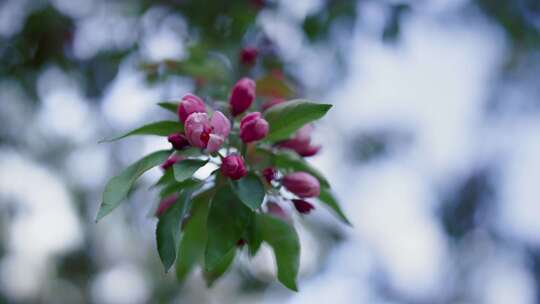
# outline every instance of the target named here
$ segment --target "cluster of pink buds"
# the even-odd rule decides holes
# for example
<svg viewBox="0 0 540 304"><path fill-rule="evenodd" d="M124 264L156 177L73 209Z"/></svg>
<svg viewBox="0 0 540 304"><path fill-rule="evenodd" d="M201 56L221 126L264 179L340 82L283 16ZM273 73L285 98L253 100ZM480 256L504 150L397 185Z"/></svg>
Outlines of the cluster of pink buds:
<svg viewBox="0 0 540 304"><path fill-rule="evenodd" d="M200 98L192 94L186 94L179 103L177 112L180 121L184 123L185 133L176 133L168 135L168 140L175 149L179 150L192 146L207 149L208 152L215 152L219 150L229 135L231 128L230 120L220 111L215 111L209 119L204 101ZM232 90L229 101L231 116L237 116L245 112L252 104L255 99L255 82L248 78L243 78L236 83ZM240 123L240 137L244 143L249 143L261 140L266 136L269 130L268 122L263 118L261 112L253 112L244 116Z"/></svg>
<svg viewBox="0 0 540 304"><path fill-rule="evenodd" d="M266 91L259 89L258 97L256 81L249 78L240 78L232 88L228 96L220 95L229 102L218 100L207 101L194 94L187 94L178 102L160 106L175 113L178 119L152 123L132 131L118 138L134 135L153 135L166 136L173 149L157 151L146 156L109 181L103 195L103 201L98 213L97 220L102 218L118 206L127 196L138 177L151 168L161 166L163 174L155 186L159 189L160 202L154 213L158 219L156 234L158 252L166 271L176 262L181 264L177 269L190 269L192 265L182 265L204 259L204 271L211 271L230 266L221 264L230 260L230 253L247 248L252 256L256 253L262 242L270 244L278 256L280 250L285 250L293 261L291 269L279 270L284 264L277 264L279 273L287 273L287 277L277 275L279 280L288 288L296 291L297 261L299 257L299 242L293 223L294 215L287 210L295 210L302 215L310 213L315 207L315 202L327 204L345 223L349 223L330 191L328 181L303 158L319 153L320 147L312 142L313 121L322 117L332 106L301 100L287 101L279 96L273 96L274 89ZM246 65L254 65L258 50L247 48L241 52L241 62ZM178 248L197 251L197 258L183 260ZM199 178L198 169L214 167L205 178ZM290 204L290 208L282 208L282 204ZM222 112L212 107L218 104ZM198 233L206 233L202 239Z"/></svg>
<svg viewBox="0 0 540 304"><path fill-rule="evenodd" d="M221 111L215 111L209 118L204 101L199 97L193 94L186 94L181 100L178 106L177 112L179 120L184 123L185 133L173 133L167 137L174 149L181 150L190 146L205 149L209 154L219 151L231 132L231 122ZM290 200L298 212L302 214L308 213L315 207L311 203L303 199L319 196L320 185L318 180L307 172L292 172L284 176L281 181L283 187L299 198ZM252 79L242 78L236 83L231 92L229 100L230 112L232 117L240 116L251 107L256 97L256 84ZM263 140L267 136L270 127L268 123L260 112L250 112L241 118L239 126L239 136L243 143L247 144ZM295 135L290 139L277 143L276 147L293 150L301 156L305 157L314 155L320 150L320 146L311 145L311 134L313 129L311 125L306 125L297 131ZM224 177L237 181L247 175L248 171L243 156L237 153L233 153L221 158L220 171ZM276 179L278 172L277 168L269 167L260 172L269 185ZM280 98L274 98L260 106L264 112L274 106L286 102ZM166 170L183 158L173 155L160 166ZM268 210L277 208L273 207Z"/></svg>

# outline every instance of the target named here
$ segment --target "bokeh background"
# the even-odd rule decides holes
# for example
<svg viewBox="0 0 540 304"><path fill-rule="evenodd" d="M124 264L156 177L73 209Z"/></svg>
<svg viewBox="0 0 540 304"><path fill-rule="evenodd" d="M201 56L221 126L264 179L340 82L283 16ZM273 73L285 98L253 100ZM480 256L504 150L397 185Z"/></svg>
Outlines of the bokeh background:
<svg viewBox="0 0 540 304"><path fill-rule="evenodd" d="M0 303L516 303L540 303L540 2L536 0L448 0L394 1L300 0L290 1L130 0L1 0L0 5ZM158 168L146 174L128 202L99 224L93 222L106 180L145 153L168 146L162 138L140 137L110 144L98 144L98 140L170 115L154 105L161 101L177 99L188 91L221 99L241 72L256 78L272 75L285 79L296 95L336 105L317 126L315 140L324 145L323 152L309 160L327 175L354 227L343 226L322 205L298 224L302 245L300 293L292 293L273 280L274 263L270 251L264 248L255 259L238 258L233 268L209 290L197 270L182 285L176 282L173 274L164 274L155 248L154 233L156 219L151 216L156 193L147 189L161 175ZM262 51L256 66L242 71L236 60L242 46L256 46Z"/></svg>

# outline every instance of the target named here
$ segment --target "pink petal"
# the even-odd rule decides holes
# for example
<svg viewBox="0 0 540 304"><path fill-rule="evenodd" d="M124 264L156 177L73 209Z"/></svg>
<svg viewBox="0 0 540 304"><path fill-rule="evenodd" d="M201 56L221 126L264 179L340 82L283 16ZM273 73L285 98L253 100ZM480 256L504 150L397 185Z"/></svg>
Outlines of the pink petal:
<svg viewBox="0 0 540 304"><path fill-rule="evenodd" d="M225 138L229 136L231 125L229 120L222 112L218 111L215 111L212 117L210 124L213 129L213 133L221 136Z"/></svg>
<svg viewBox="0 0 540 304"><path fill-rule="evenodd" d="M221 136L213 133L211 133L209 137L209 139L206 149L207 147L207 151L211 153L214 152L218 151L224 142L224 137Z"/></svg>
<svg viewBox="0 0 540 304"><path fill-rule="evenodd" d="M205 143L201 140L201 135L205 130L210 128L210 123L208 119L208 115L205 113L197 113L199 112L190 114L186 120L185 125L185 130L186 136L191 145L198 147L203 148L205 147Z"/></svg>

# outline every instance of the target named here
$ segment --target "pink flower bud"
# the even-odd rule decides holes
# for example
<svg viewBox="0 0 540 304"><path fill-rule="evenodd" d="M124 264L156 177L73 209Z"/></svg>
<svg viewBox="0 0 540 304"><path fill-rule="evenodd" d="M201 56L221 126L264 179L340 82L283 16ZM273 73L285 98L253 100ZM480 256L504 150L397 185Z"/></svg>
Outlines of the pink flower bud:
<svg viewBox="0 0 540 304"><path fill-rule="evenodd" d="M276 97L264 102L261 106L261 108L263 112L268 110L269 109L274 106L285 102L286 101L284 98Z"/></svg>
<svg viewBox="0 0 540 304"><path fill-rule="evenodd" d="M171 167L176 163L182 160L184 158L182 157L174 154L170 156L161 166L162 169L165 170L169 169Z"/></svg>
<svg viewBox="0 0 540 304"><path fill-rule="evenodd" d="M255 98L256 94L256 84L252 79L248 78L241 78L235 85L232 90L229 100L232 115L235 116L242 113L250 107Z"/></svg>
<svg viewBox="0 0 540 304"><path fill-rule="evenodd" d="M214 152L218 150L230 133L230 122L222 112L215 111L210 121L206 113L194 113L190 114L186 121L184 126L187 139L190 144L196 147L203 148L207 148L207 152Z"/></svg>
<svg viewBox="0 0 540 304"><path fill-rule="evenodd" d="M232 179L233 180L237 180L245 176L247 172L244 162L241 156L234 154L232 154L224 158L223 158L221 166L221 171L223 175Z"/></svg>
<svg viewBox="0 0 540 304"><path fill-rule="evenodd" d="M160 202L158 207L155 213L156 216L158 217L162 215L164 213L175 203L176 203L178 196L175 194L173 194L165 198Z"/></svg>
<svg viewBox="0 0 540 304"><path fill-rule="evenodd" d="M249 66L254 64L257 58L258 53L258 49L254 47L246 47L241 49L240 54L240 62L245 65Z"/></svg>
<svg viewBox="0 0 540 304"><path fill-rule="evenodd" d="M300 199L293 199L292 201L297 211L302 214L307 214L311 212L315 207L310 203L304 200Z"/></svg>
<svg viewBox="0 0 540 304"><path fill-rule="evenodd" d="M277 170L275 168L271 167L266 167L262 172L262 174L265 178L268 183L270 183L275 179L277 174Z"/></svg>
<svg viewBox="0 0 540 304"><path fill-rule="evenodd" d="M296 135L292 138L281 142L276 146L283 148L293 150L301 156L305 157L312 156L318 153L322 146L316 145L311 144L311 134L314 128L310 125L306 125L297 131Z"/></svg>
<svg viewBox="0 0 540 304"><path fill-rule="evenodd" d="M265 6L265 2L267 2L264 0L251 0L249 1L252 6L256 9L261 9Z"/></svg>
<svg viewBox="0 0 540 304"><path fill-rule="evenodd" d="M187 140L186 136L182 133L175 133L168 136L168 140L172 145L174 149L180 150L188 146L189 146L189 142Z"/></svg>
<svg viewBox="0 0 540 304"><path fill-rule="evenodd" d="M275 216L285 220L290 220L289 216L283 209L280 205L275 202L268 202L266 205L268 212L269 213Z"/></svg>
<svg viewBox="0 0 540 304"><path fill-rule="evenodd" d="M241 121L240 126L240 135L239 135L243 142L247 143L259 140L264 138L268 134L269 128L268 122L262 118L261 112L252 112L244 117Z"/></svg>
<svg viewBox="0 0 540 304"><path fill-rule="evenodd" d="M295 172L285 176L282 183L285 188L296 195L301 198L317 197L320 193L320 186L319 182L316 178L309 174L305 172Z"/></svg>
<svg viewBox="0 0 540 304"><path fill-rule="evenodd" d="M186 94L182 99L178 106L178 111L177 109L178 116L181 122L185 123L189 115L193 113L200 112L204 113L206 110L205 105L202 99L192 94Z"/></svg>

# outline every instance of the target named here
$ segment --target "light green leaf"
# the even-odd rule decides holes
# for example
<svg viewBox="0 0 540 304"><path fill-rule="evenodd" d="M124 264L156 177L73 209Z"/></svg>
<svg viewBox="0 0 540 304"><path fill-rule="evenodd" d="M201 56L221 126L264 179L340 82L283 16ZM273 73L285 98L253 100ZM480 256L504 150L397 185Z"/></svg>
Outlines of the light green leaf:
<svg viewBox="0 0 540 304"><path fill-rule="evenodd" d="M208 239L205 254L205 271L213 271L231 249L235 248L238 240L242 237L246 227L251 218L251 212L234 194L229 186L223 186L216 193L212 201L207 223L208 235Z"/></svg>
<svg viewBox="0 0 540 304"><path fill-rule="evenodd" d="M322 118L332 106L328 104L321 104L315 103L305 100L293 100L288 102L282 103L275 106L266 111L264 115L270 126L270 130L266 139L272 141L276 141L286 139L306 124L315 120Z"/></svg>
<svg viewBox="0 0 540 304"><path fill-rule="evenodd" d="M178 182L182 182L192 177L195 172L206 164L209 160L191 159L185 159L180 161L173 165L174 174L175 178Z"/></svg>
<svg viewBox="0 0 540 304"><path fill-rule="evenodd" d="M180 122L176 121L160 121L158 122L150 123L127 133L118 137L110 139L100 141L100 143L105 142L111 142L119 140L129 136L138 135L148 135L167 136L173 133L183 132L183 126Z"/></svg>
<svg viewBox="0 0 540 304"><path fill-rule="evenodd" d="M212 286L216 280L220 278L229 268L233 262L236 255L236 248L234 248L229 251L221 261L213 270L204 272L204 277L206 281L208 287L212 287Z"/></svg>
<svg viewBox="0 0 540 304"><path fill-rule="evenodd" d="M344 223L350 226L352 226L351 222L350 222L341 209L338 202L333 195L330 189L321 186L320 195L318 198L321 202L331 208Z"/></svg>
<svg viewBox="0 0 540 304"><path fill-rule="evenodd" d="M161 102L157 104L160 107L175 114L177 113L178 104L180 104L177 102Z"/></svg>
<svg viewBox="0 0 540 304"><path fill-rule="evenodd" d="M191 216L187 219L183 230L183 234L177 251L176 270L176 276L179 281L183 281L189 273L197 261L202 259L206 245L207 237L207 220L210 202L214 191L206 191L201 193L192 198Z"/></svg>
<svg viewBox="0 0 540 304"><path fill-rule="evenodd" d="M277 266L278 280L288 288L294 291L298 291L296 280L297 278L299 268L300 246L298 236L294 227L282 220L272 216L264 214L257 214L257 223L261 230L263 240L265 241L273 248Z"/></svg>
<svg viewBox="0 0 540 304"><path fill-rule="evenodd" d="M148 155L127 168L119 175L112 178L108 183L103 194L103 199L99 210L96 219L98 221L115 209L126 197L135 182L143 173L156 166L164 162L170 154L170 151L162 150L163 151L158 151Z"/></svg>
<svg viewBox="0 0 540 304"><path fill-rule="evenodd" d="M265 190L263 185L261 181L258 176L253 173L249 173L248 175L244 177L239 180L232 182L234 192L243 203L252 210L255 210L260 207L264 200L265 194Z"/></svg>

